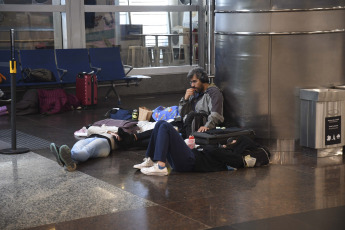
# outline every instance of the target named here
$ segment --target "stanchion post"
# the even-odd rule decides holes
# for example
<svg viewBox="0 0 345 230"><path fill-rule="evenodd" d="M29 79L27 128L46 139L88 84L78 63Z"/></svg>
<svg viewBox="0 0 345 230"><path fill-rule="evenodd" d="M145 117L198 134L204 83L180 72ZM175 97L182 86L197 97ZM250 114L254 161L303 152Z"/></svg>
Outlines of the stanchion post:
<svg viewBox="0 0 345 230"><path fill-rule="evenodd" d="M11 85L11 130L12 150L16 150L16 103L16 68L15 52L14 39L14 31L12 28L10 32L11 40L11 54L10 65Z"/></svg>
<svg viewBox="0 0 345 230"><path fill-rule="evenodd" d="M10 29L11 53L11 58L9 62L10 73L11 77L11 114L10 112L11 118L11 138L12 148L10 149L4 149L0 150L0 154L17 154L29 152L30 150L26 148L16 148L16 75L17 69L16 62L15 58L14 29Z"/></svg>

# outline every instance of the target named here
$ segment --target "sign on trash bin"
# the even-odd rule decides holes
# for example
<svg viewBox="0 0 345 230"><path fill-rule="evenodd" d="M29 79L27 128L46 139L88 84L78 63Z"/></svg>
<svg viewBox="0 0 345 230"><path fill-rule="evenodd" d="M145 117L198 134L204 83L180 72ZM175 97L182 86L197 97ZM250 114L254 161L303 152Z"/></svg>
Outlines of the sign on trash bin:
<svg viewBox="0 0 345 230"><path fill-rule="evenodd" d="M329 145L340 144L341 142L341 116L338 116L334 117L329 117L325 118L325 145Z"/></svg>

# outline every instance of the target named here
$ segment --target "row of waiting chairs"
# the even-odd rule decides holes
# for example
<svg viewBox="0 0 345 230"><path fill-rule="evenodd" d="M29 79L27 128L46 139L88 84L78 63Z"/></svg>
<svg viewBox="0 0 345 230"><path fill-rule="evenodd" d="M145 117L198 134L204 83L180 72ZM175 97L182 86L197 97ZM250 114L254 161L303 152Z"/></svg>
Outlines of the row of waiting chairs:
<svg viewBox="0 0 345 230"><path fill-rule="evenodd" d="M77 74L83 72L95 72L99 83L106 82L110 82L112 86L107 93L106 98L112 90L118 97L120 103L120 99L115 89L115 82L131 82L129 81L139 82L140 78L126 76L132 68L128 66L129 71L126 73L120 57L120 51L118 47L113 47L109 48L69 49L54 49L24 50L20 50L14 54L17 61L16 86L30 86L75 84ZM25 68L35 69L40 68L48 69L53 72L56 78L56 82L38 82L28 83L23 81L23 75L22 73ZM0 86L0 88L11 86L11 80L9 70L9 62L11 54L9 50L0 50L0 72L7 78Z"/></svg>

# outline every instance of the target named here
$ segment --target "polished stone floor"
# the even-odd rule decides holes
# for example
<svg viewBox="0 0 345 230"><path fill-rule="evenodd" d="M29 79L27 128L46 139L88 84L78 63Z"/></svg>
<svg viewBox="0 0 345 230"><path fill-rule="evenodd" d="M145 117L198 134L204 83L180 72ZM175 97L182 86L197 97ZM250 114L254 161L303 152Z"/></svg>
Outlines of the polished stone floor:
<svg viewBox="0 0 345 230"><path fill-rule="evenodd" d="M173 173L166 177L147 176L132 168L134 164L142 161L146 149L115 150L108 158L93 159L79 165L76 172L68 172L58 165L49 149L50 142L72 146L76 140L73 136L73 132L88 124L103 119L106 111L116 105L114 98L106 102L101 101L95 109L72 111L50 116L37 115L17 116L16 120L17 138L17 147L26 147L30 149L29 153L10 155L0 154L0 230L21 229L47 230L52 229L66 230L83 229L230 229L234 230L263 229L345 229L345 175L344 156L340 155L318 158L312 150L301 148L289 140L267 141L272 153L271 165L265 167L210 173ZM136 108L143 106L153 109L160 105L167 106L176 105L182 94L135 96L122 97L122 108ZM11 124L9 116L0 116L0 149L11 148Z"/></svg>

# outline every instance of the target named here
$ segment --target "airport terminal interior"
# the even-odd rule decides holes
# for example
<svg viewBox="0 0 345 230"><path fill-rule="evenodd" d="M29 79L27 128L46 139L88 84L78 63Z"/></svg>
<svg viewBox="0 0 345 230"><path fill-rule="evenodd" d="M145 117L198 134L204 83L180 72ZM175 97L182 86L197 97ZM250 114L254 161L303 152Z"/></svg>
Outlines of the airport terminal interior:
<svg viewBox="0 0 345 230"><path fill-rule="evenodd" d="M343 229L345 225L344 215L345 211L345 171L343 154L330 157L320 158L305 150L272 151L275 147L266 143L270 148L272 155L270 166L209 173L172 173L168 176L146 176L132 166L141 162L145 155L145 149L114 150L108 157L92 159L78 165L76 171L70 172L59 166L49 149L49 144L53 142L59 145L66 144L71 147L77 140L72 133L86 125L103 118L108 109L117 106L115 98L111 97L108 102L100 102L96 109L78 110L48 116L38 115L17 116L17 148L30 148L29 153L10 155L0 155L1 178L0 182L1 212L0 229L31 229L40 230L57 229L61 230L86 229L234 229L238 230L261 229ZM182 93L177 94L134 96L123 97L123 108L136 108L142 105L152 108L162 105L171 106L178 102ZM11 127L10 116L0 116L1 134L0 149L11 148Z"/></svg>
<svg viewBox="0 0 345 230"><path fill-rule="evenodd" d="M336 230L345 229L345 158L343 153L345 144L345 96L345 57L345 1L277 0L258 1L240 0L149 0L0 0L0 51L12 49L10 29L14 29L14 50L36 50L83 49L119 47L122 65L134 67L128 76L148 76L133 85L124 81L100 82L98 89L98 101L96 105L48 115L39 112L22 115L13 109L30 89L62 89L71 94L76 94L75 84L39 85L13 87L11 80L22 77L20 56L17 61L19 72L9 74L9 63L0 57L0 71L6 78L1 85L0 116L0 230L147 229L291 230ZM90 159L77 165L76 170L71 172L60 166L50 149L50 143L72 147L80 138L73 134L86 126L107 118L106 113L113 108L132 110L144 106L151 110L161 106L168 107L177 105L190 85L186 77L189 70L197 66L203 67L215 84L221 89L224 97L224 116L232 126L254 130L256 142L267 147L271 154L269 166L249 167L217 172L172 172L166 176L147 176L132 166L143 161L147 149L138 147L114 149L107 157ZM107 89L114 85L119 97Z"/></svg>

